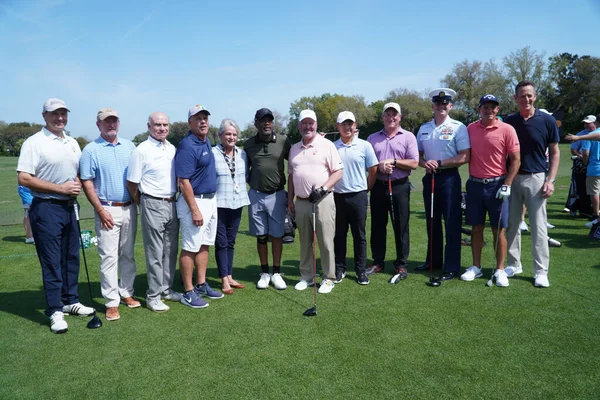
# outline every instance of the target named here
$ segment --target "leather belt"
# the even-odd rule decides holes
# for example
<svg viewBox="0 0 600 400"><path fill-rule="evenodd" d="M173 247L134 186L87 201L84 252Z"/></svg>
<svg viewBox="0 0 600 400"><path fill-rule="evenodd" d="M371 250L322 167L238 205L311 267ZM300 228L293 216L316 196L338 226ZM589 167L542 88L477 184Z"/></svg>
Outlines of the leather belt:
<svg viewBox="0 0 600 400"><path fill-rule="evenodd" d="M391 181L391 185L394 186L399 184L403 184L407 182L409 178L407 177L403 177L405 178L401 178L394 180ZM383 180L377 180L377 182L379 182L381 184L387 185L387 181Z"/></svg>
<svg viewBox="0 0 600 400"><path fill-rule="evenodd" d="M68 206L75 204L75 200L73 199L65 200L50 198L44 198L34 197L33 201L34 200L42 202L48 202L52 204L61 205L70 205Z"/></svg>
<svg viewBox="0 0 600 400"><path fill-rule="evenodd" d="M124 202L108 201L100 200L100 201L103 206L120 207L125 207L130 205L133 203L130 201Z"/></svg>
<svg viewBox="0 0 600 400"><path fill-rule="evenodd" d="M211 199L215 196L215 192L211 193L205 194L195 194L194 196L195 198L204 199Z"/></svg>
<svg viewBox="0 0 600 400"><path fill-rule="evenodd" d="M299 200L304 200L308 201L309 199L309 197L302 197L296 196L296 199Z"/></svg>
<svg viewBox="0 0 600 400"><path fill-rule="evenodd" d="M156 200L171 202L175 201L175 196L167 197L169 198L157 197L153 196L148 194L142 193L142 195L150 198Z"/></svg>
<svg viewBox="0 0 600 400"><path fill-rule="evenodd" d="M502 175L504 176L500 176L491 178L483 178L483 179L470 176L469 179L470 180L474 182L481 183L485 184L498 181L502 179L505 179L506 176Z"/></svg>
<svg viewBox="0 0 600 400"><path fill-rule="evenodd" d="M517 174L520 175L532 175L535 173L531 172L523 171L518 171Z"/></svg>

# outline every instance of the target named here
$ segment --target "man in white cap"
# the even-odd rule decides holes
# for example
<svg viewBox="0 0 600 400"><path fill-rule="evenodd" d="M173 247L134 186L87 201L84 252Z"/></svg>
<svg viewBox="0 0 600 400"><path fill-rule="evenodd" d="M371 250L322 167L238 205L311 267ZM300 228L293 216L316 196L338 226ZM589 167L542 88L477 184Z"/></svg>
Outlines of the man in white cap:
<svg viewBox="0 0 600 400"><path fill-rule="evenodd" d="M131 154L127 175L127 186L135 202L139 205L147 273L148 287L146 294L147 307L154 312L166 312L171 308L163 300L180 302L182 294L172 290L177 261L179 225L175 205L176 183L174 161L176 148L166 139L169 134L170 126L168 116L162 112L154 112L149 116L147 125L149 133L148 139L140 144Z"/></svg>
<svg viewBox="0 0 600 400"><path fill-rule="evenodd" d="M180 269L185 291L181 299L181 303L193 308L205 308L209 304L200 297L216 299L222 298L223 294L212 289L206 281L206 273L208 262L208 247L214 245L217 231L217 203L215 195L217 187L215 159L208 136L210 112L203 105L195 105L188 111L188 123L191 131L180 143L175 156L175 169L181 193L177 201L177 212L181 228L181 242ZM196 285L191 284L194 267L196 268Z"/></svg>
<svg viewBox="0 0 600 400"><path fill-rule="evenodd" d="M303 290L314 283L313 258L313 229L316 229L317 238L319 245L322 267L324 275L318 293L330 293L334 286L335 277L335 261L333 240L335 233L335 218L336 214L333 196L329 195L331 188L341 179L343 164L334 144L317 133L317 118L315 112L311 110L304 110L300 113L298 125L302 139L297 143L293 145L290 151L288 169L288 207L290 214L295 215L300 237L301 252L300 257L300 268L301 280L295 286L295 290ZM312 226L312 218L313 208L316 212L316 227Z"/></svg>
<svg viewBox="0 0 600 400"><path fill-rule="evenodd" d="M336 128L340 134L340 139L334 142L344 166L343 176L333 188L336 211L336 223L334 243L336 274L335 283L340 283L346 274L346 251L348 227L350 226L353 238L354 258L354 267L357 282L363 286L369 283L366 273L366 221L368 200L367 193L372 188L376 178L378 161L374 151L370 143L355 136L356 130L356 120L354 114L349 111L341 111L337 118ZM364 172L368 170L368 177Z"/></svg>
<svg viewBox="0 0 600 400"><path fill-rule="evenodd" d="M430 92L434 117L431 121L424 123L420 128L417 135L419 154L419 165L427 171L423 179L423 197L425 205L426 221L426 226L428 237L427 260L425 264L417 269L435 269L444 267L440 280L451 280L459 275L461 267L461 180L458 167L470 161L470 147L469 136L465 125L449 116L452 106L452 98L457 95L454 90L446 88L439 88ZM446 243L444 248L444 234L442 230L442 216L444 220ZM433 206L433 222L431 218L431 210ZM432 185L434 194L432 203ZM429 258L433 254L433 261Z"/></svg>
<svg viewBox="0 0 600 400"><path fill-rule="evenodd" d="M106 303L106 319L110 321L120 319L118 308L120 302L131 308L140 307L141 303L133 298L136 267L134 256L134 248L137 229L137 208L131 197L126 185L127 169L131 153L136 147L131 141L118 136L120 122L117 111L110 108L103 108L98 111L96 124L100 132L100 136L84 148L80 162L80 176L85 194L95 211L95 228L98 239L98 253L100 257L100 277L101 291Z"/></svg>
<svg viewBox="0 0 600 400"><path fill-rule="evenodd" d="M41 266L47 307L44 312L50 319L52 333L65 333L68 329L68 325L64 318L64 314L83 316L92 315L95 309L82 305L79 301L78 291L80 238L75 209L76 199L82 189L78 174L79 162L81 151L77 142L65 132L69 111L62 99L50 98L44 104L42 114L46 124L41 131L28 138L22 145L17 168L19 185L30 188L33 198L30 210L30 219L37 252Z"/></svg>
<svg viewBox="0 0 600 400"><path fill-rule="evenodd" d="M416 139L413 133L400 127L402 115L400 105L394 101L384 105L382 116L384 127L381 131L371 134L366 140L371 144L378 159L378 173L370 195L371 217L371 244L373 263L367 270L367 274L373 274L384 270L386 252L388 212L393 210L393 217L392 222L395 239L396 258L394 262L395 274L401 281L407 277L407 266L410 247L409 236L410 196L410 186L409 177L411 173L418 165L418 152Z"/></svg>
<svg viewBox="0 0 600 400"><path fill-rule="evenodd" d="M577 136L571 135L567 135L566 139L575 143L582 142L581 151L583 164L587 166L586 179L586 190L591 199L592 211L593 215L585 226L589 228L600 221L600 201L599 197L600 191L600 143L597 141L600 140L600 129L597 129L597 120L595 116L591 115L586 117L583 121L586 125L586 130L590 130L588 134Z"/></svg>

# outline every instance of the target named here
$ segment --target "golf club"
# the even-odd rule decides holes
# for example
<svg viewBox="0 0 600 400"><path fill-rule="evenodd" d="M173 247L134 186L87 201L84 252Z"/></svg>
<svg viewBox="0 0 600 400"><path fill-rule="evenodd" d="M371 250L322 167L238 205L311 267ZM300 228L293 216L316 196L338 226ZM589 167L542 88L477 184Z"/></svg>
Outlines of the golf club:
<svg viewBox="0 0 600 400"><path fill-rule="evenodd" d="M317 293L316 280L317 282L316 275L317 271L316 260L316 202L312 202L312 214L313 236L313 288L314 306L306 310L303 314L305 316L317 316Z"/></svg>
<svg viewBox="0 0 600 400"><path fill-rule="evenodd" d="M77 223L78 230L80 241L81 249L83 257L86 274L88 285L90 300L93 303L93 298L92 294L88 268L87 263L84 246L83 239L81 235L80 219L79 210L79 204L75 201L74 207ZM92 329L96 329L101 327L102 323L100 319L96 314L95 308L94 310L93 317L87 324L87 328Z"/></svg>
<svg viewBox="0 0 600 400"><path fill-rule="evenodd" d="M433 278L433 234L434 236L433 227L434 203L434 192L435 184L434 171L431 174L431 190L430 213L430 227L429 244L430 252L429 257L430 257L429 261L430 277L429 281L429 285L433 287L438 287L441 285L441 281L437 278Z"/></svg>
<svg viewBox="0 0 600 400"><path fill-rule="evenodd" d="M500 211L499 220L497 228L497 235L494 250L494 252L495 256L498 250L498 246L500 234L500 229L502 217L502 213L505 199L503 200ZM489 280L487 281L486 285L489 287L493 286L493 282L495 278L495 268L492 268L491 276Z"/></svg>
<svg viewBox="0 0 600 400"><path fill-rule="evenodd" d="M392 188L391 179L391 175L389 175L388 178L389 199L390 203L390 215L394 234L396 235L396 226L395 221L393 199ZM395 275L394 274L388 283L395 284L399 283L400 279L400 274L396 274Z"/></svg>

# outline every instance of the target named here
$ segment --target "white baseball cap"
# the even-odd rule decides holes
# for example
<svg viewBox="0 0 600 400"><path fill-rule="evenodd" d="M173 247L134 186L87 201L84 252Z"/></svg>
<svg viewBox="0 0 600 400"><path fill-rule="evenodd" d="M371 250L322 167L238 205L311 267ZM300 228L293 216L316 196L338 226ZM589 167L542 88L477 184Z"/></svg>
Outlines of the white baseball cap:
<svg viewBox="0 0 600 400"><path fill-rule="evenodd" d="M387 109L392 108L398 111L399 114L401 114L401 108L399 104L394 102L388 102L390 103L386 103L383 108L383 114Z"/></svg>
<svg viewBox="0 0 600 400"><path fill-rule="evenodd" d="M310 118L317 122L317 118L315 113L313 110L305 109L307 110L302 110L299 116L299 119L298 119L300 122L305 119L308 118Z"/></svg>
<svg viewBox="0 0 600 400"><path fill-rule="evenodd" d="M205 112L209 115L211 115L211 113L203 106L199 104L197 104L195 105L189 109L188 114L188 119L197 114L200 112Z"/></svg>
<svg viewBox="0 0 600 400"><path fill-rule="evenodd" d="M582 121L582 122L587 123L592 123L596 122L597 119L596 118L594 115L587 115Z"/></svg>
<svg viewBox="0 0 600 400"><path fill-rule="evenodd" d="M337 118L337 123L342 123L347 120L352 120L350 121L357 122L353 113L349 111L343 111L341 112L340 112Z"/></svg>
<svg viewBox="0 0 600 400"><path fill-rule="evenodd" d="M64 101L61 100L57 98L50 98L44 103L43 108L43 112L52 112L58 109L64 108L68 111L70 111L67 107Z"/></svg>

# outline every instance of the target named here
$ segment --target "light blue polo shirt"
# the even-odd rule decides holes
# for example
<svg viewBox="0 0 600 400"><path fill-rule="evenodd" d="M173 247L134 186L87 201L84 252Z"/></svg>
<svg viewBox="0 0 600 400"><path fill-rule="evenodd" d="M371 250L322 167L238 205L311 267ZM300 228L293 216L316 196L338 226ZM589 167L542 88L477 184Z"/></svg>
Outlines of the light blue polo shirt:
<svg viewBox="0 0 600 400"><path fill-rule="evenodd" d="M570 147L572 149L581 152L581 149L583 146L587 141L583 140L578 140L580 141L573 142ZM584 129L576 134L576 136L580 136L589 134L590 133L588 130Z"/></svg>
<svg viewBox="0 0 600 400"><path fill-rule="evenodd" d="M129 160L135 146L131 141L119 137L116 144L109 143L101 137L99 137L87 145L82 152L79 166L80 172L80 178L83 180L93 180L96 192L100 200L105 201L126 202L132 200L126 186L126 179Z"/></svg>
<svg viewBox="0 0 600 400"><path fill-rule="evenodd" d="M370 143L362 139L355 137L349 145L344 144L341 138L335 141L334 144L342 160L344 167L342 178L336 184L332 190L336 193L354 193L367 190L367 183L366 170L371 167L377 165L378 161L373 148Z"/></svg>
<svg viewBox="0 0 600 400"><path fill-rule="evenodd" d="M589 150L589 157L586 176L600 176L600 141L586 141L582 144L581 151ZM599 128L589 133L600 133L600 128Z"/></svg>

